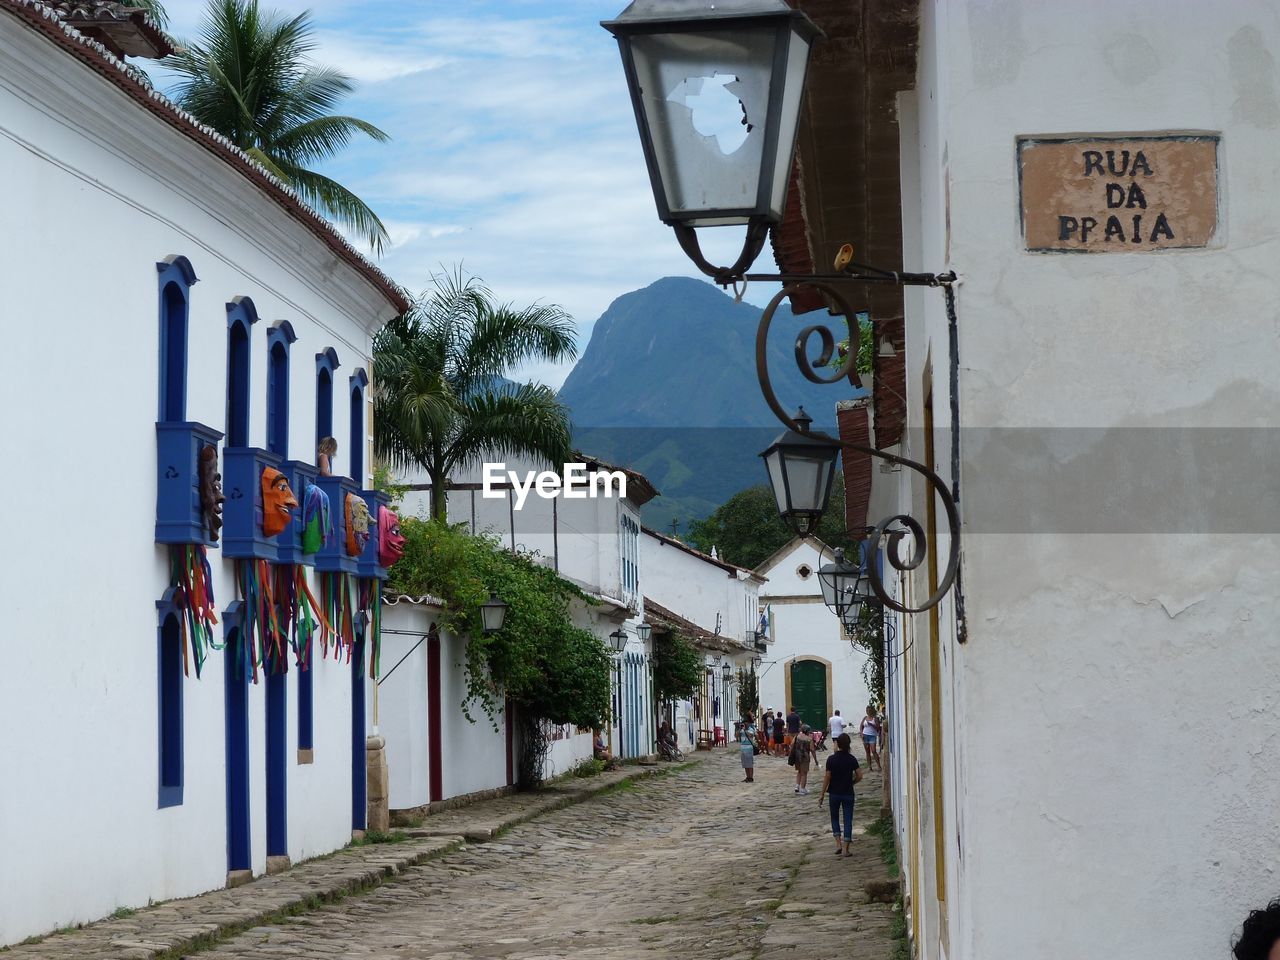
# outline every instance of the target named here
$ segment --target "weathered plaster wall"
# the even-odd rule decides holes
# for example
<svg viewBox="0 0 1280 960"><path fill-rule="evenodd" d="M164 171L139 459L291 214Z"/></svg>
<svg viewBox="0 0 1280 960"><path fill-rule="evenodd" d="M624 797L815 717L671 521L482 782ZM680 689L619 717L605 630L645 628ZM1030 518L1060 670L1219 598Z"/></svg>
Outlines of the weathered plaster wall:
<svg viewBox="0 0 1280 960"><path fill-rule="evenodd" d="M1280 115L1275 60L1280 34L1272 5L1255 1L1210 7L1183 1L1111 7L1000 2L924 3L918 91L922 264L959 270L961 412L965 428L1025 429L1022 433L962 433L969 644L953 644L949 603L941 609L944 771L963 799L945 804L947 909L920 903L924 955L975 958L1107 954L1137 957L1221 955L1247 909L1275 896L1272 865L1280 787L1269 752L1280 730L1274 709L1277 544L1273 492L1253 479L1272 454L1264 431L1276 425L1278 206L1276 136ZM1200 251L1083 256L1025 253L1019 231L1015 140L1020 134L1221 132L1220 246ZM908 296L909 386L916 390L932 353L937 426L945 427L945 319L935 290ZM927 710L912 715L923 852L915 866L922 879L933 878ZM929 658L917 656L916 705L927 704ZM1134 924L1133 916L1160 916L1160 924ZM918 428L921 393L910 405ZM915 618L917 644L928 624Z"/></svg>

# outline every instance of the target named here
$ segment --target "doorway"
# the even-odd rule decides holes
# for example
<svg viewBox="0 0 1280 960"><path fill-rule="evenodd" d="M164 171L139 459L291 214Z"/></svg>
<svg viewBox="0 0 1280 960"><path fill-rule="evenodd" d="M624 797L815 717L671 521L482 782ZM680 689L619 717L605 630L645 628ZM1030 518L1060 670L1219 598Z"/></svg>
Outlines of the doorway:
<svg viewBox="0 0 1280 960"><path fill-rule="evenodd" d="M820 660L804 659L794 661L790 667L790 685L789 701L781 709L794 708L801 718L801 722L817 729L823 729L826 724L830 690L828 682L828 665Z"/></svg>

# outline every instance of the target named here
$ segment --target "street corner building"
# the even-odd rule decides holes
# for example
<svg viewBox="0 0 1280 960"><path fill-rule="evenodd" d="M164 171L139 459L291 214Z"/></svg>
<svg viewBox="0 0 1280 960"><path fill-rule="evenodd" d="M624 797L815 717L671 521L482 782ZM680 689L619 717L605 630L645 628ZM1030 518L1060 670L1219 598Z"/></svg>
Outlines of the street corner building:
<svg viewBox="0 0 1280 960"><path fill-rule="evenodd" d="M813 49L785 219L773 231L773 250L783 274L829 275L842 244L852 244L856 260L886 271L956 272L953 287L832 281L873 324L871 399L839 404L842 439L921 462L959 502L960 576L930 610L886 614L889 780L913 947L920 958L1224 957L1247 911L1280 895L1274 871L1280 786L1275 760L1280 501L1275 488L1280 355L1275 316L1280 284L1280 90L1273 72L1280 31L1274 2L1085 4L797 0L825 35ZM953 546L940 496L901 464L846 454L850 530L902 513L919 519L931 549L912 570L880 562L886 591L897 604L917 610L943 589ZM798 313L829 306L813 287L792 294Z"/></svg>
<svg viewBox="0 0 1280 960"><path fill-rule="evenodd" d="M0 250L8 323L5 422L12 465L5 488L9 550L3 562L6 668L0 687L0 720L8 731L2 756L10 788L0 792L0 944L101 917L118 908L196 894L344 846L365 823L366 690L378 650L379 584L386 574L378 533L390 521L370 483L368 389L372 334L408 306L398 288L294 195L243 154L160 96L125 55L161 57L172 47L140 11L16 0L0 1L0 158L9 186ZM316 441L337 436L344 454L327 477L317 476Z"/></svg>

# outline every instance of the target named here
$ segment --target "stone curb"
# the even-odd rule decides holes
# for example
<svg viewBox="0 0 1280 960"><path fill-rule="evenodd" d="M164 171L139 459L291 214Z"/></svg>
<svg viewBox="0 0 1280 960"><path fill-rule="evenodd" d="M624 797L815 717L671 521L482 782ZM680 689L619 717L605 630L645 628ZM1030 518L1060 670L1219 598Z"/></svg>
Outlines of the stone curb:
<svg viewBox="0 0 1280 960"><path fill-rule="evenodd" d="M15 960L174 960L190 952L206 949L227 937L373 888L415 866L460 849L466 841L483 842L516 825L599 795L620 783L645 778L683 766L638 766L599 775L580 785L556 785L545 796L505 815L464 829L440 827L403 829L409 841L351 847L301 863L281 873L259 877L246 884L141 908L125 917L103 919L73 930L55 932L34 943L0 947L0 955ZM439 814L440 819L460 820L469 807L460 807ZM689 755L683 763L700 762L705 756ZM473 808L497 801L478 801Z"/></svg>

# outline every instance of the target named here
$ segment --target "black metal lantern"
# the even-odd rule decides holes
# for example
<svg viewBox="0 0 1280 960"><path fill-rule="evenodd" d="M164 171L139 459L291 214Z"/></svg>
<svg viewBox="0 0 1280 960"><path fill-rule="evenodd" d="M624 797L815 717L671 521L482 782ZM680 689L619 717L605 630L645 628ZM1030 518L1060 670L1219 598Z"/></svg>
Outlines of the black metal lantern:
<svg viewBox="0 0 1280 960"><path fill-rule="evenodd" d="M863 574L859 567L847 562L843 549L837 548L834 553L833 562L824 565L817 571L824 604L842 618L856 592L858 579Z"/></svg>
<svg viewBox="0 0 1280 960"><path fill-rule="evenodd" d="M751 657L751 664L753 672L759 669L763 662L762 657L758 656Z"/></svg>
<svg viewBox="0 0 1280 960"><path fill-rule="evenodd" d="M647 622L641 622L637 627L637 636L642 643L648 642L652 633L652 625Z"/></svg>
<svg viewBox="0 0 1280 960"><path fill-rule="evenodd" d="M800 536L806 536L814 532L827 508L840 449L832 440L810 434L809 429L812 420L801 407L793 419L799 429L787 431L780 435L771 446L759 455L764 458L780 516L790 529Z"/></svg>
<svg viewBox="0 0 1280 960"><path fill-rule="evenodd" d="M723 679L726 683L731 680L733 673L733 668L731 663L727 660L722 664L722 675Z"/></svg>
<svg viewBox="0 0 1280 960"><path fill-rule="evenodd" d="M502 628L508 607L508 605L499 598L496 593L491 591L490 599L481 605L481 613L484 633L489 634L495 633Z"/></svg>
<svg viewBox="0 0 1280 960"><path fill-rule="evenodd" d="M617 38L660 219L675 228L682 247L706 274L719 278L741 274L758 256L770 225L782 221L811 45L821 33L808 17L782 0L634 0L616 19L601 24ZM747 224L748 237L740 260L731 268L715 268L703 259L692 227Z"/></svg>
<svg viewBox="0 0 1280 960"><path fill-rule="evenodd" d="M618 629L608 635L612 648L616 653L621 654L625 649L628 639L628 635L623 629Z"/></svg>

